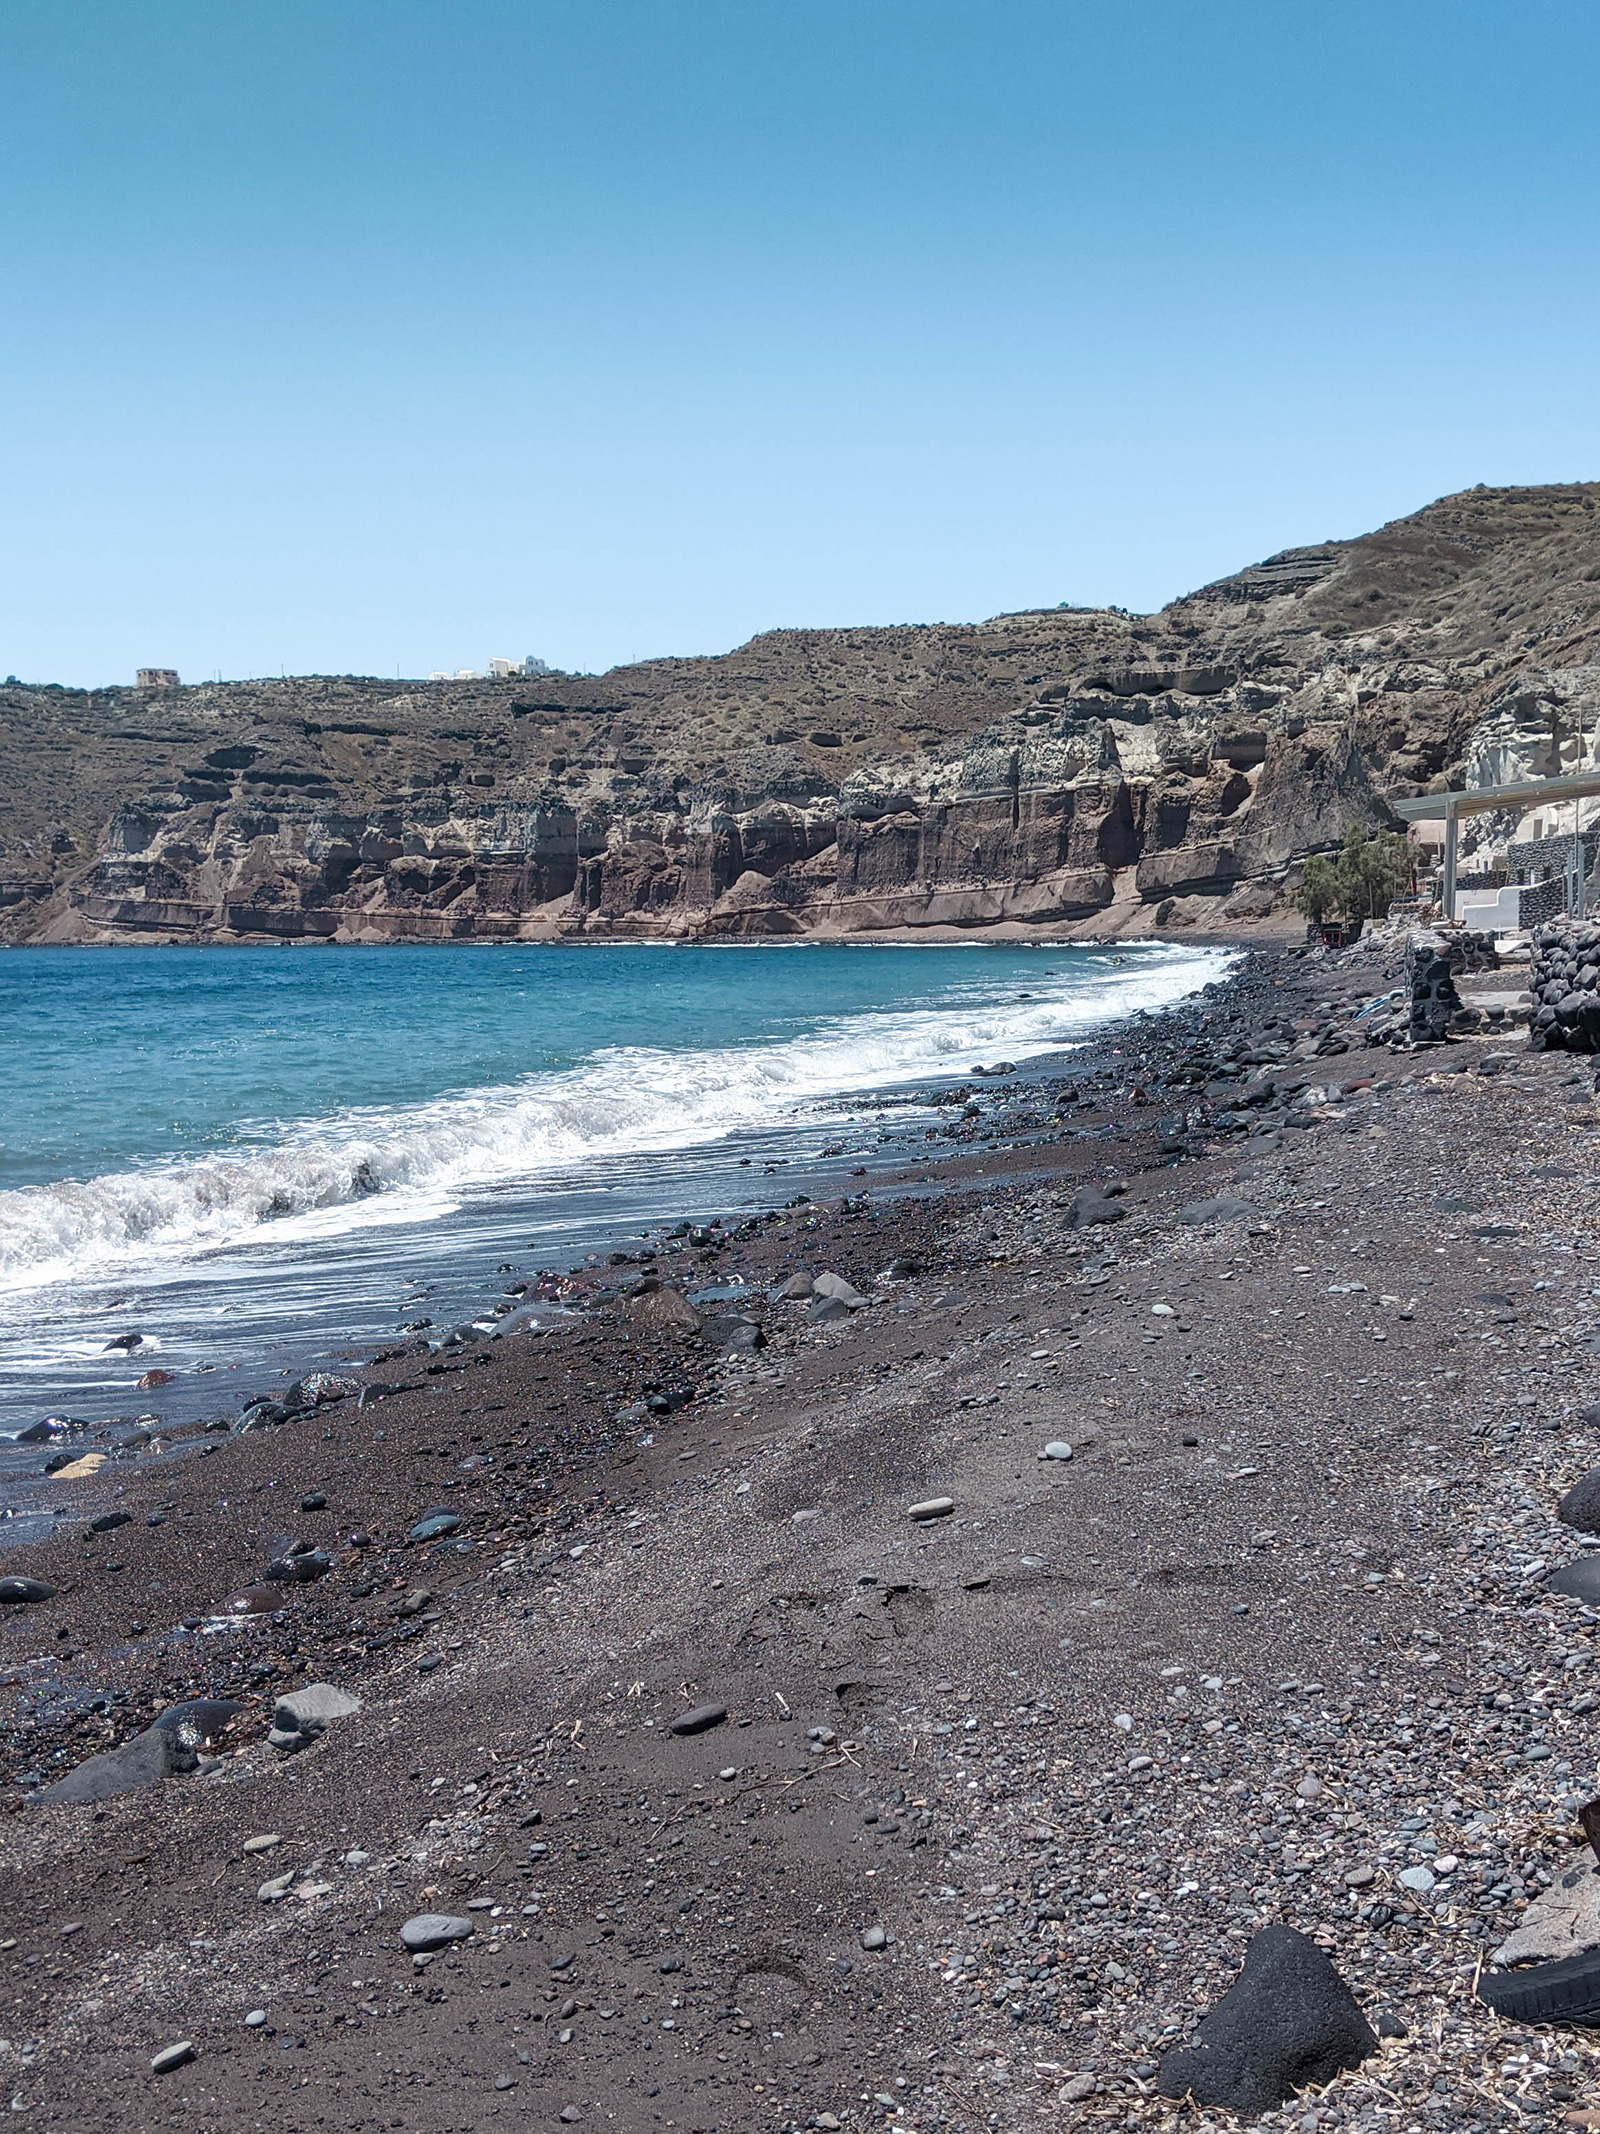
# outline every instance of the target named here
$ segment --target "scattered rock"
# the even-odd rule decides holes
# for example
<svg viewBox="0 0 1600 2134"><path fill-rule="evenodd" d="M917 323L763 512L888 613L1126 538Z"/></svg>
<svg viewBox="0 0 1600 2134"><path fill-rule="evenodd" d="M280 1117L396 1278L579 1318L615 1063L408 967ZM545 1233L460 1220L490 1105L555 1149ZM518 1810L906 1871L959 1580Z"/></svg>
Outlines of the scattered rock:
<svg viewBox="0 0 1600 2134"><path fill-rule="evenodd" d="M774 1298L781 1301L796 1301L810 1298L813 1293L813 1277L807 1272L801 1271L793 1274L771 1291Z"/></svg>
<svg viewBox="0 0 1600 2134"><path fill-rule="evenodd" d="M1187 1225L1204 1225L1223 1224L1239 1220L1259 1220L1259 1212L1251 1203L1229 1196L1218 1197L1191 1203L1178 1211L1177 1220Z"/></svg>
<svg viewBox="0 0 1600 2134"><path fill-rule="evenodd" d="M1532 1901L1511 1934L1493 1951L1491 1962L1503 1966L1565 1959L1600 1946L1600 1865L1591 1856L1560 1877Z"/></svg>
<svg viewBox="0 0 1600 2134"><path fill-rule="evenodd" d="M20 1431L12 1441L23 1446L56 1441L70 1435L85 1432L93 1427L89 1422L77 1418L50 1416Z"/></svg>
<svg viewBox="0 0 1600 2134"><path fill-rule="evenodd" d="M43 1602L55 1596L56 1588L46 1581L22 1576L0 1577L0 1605L19 1605Z"/></svg>
<svg viewBox="0 0 1600 2134"><path fill-rule="evenodd" d="M400 1937L404 1946L413 1953L426 1953L469 1938L473 1931L472 1921L466 1916L426 1913L410 1917L400 1928Z"/></svg>
<svg viewBox="0 0 1600 2134"><path fill-rule="evenodd" d="M332 1569L332 1558L325 1552L312 1549L298 1551L269 1563L262 1574L265 1581L275 1584L308 1584L324 1576Z"/></svg>
<svg viewBox="0 0 1600 2134"><path fill-rule="evenodd" d="M138 1333L129 1333L112 1339L105 1344L103 1353L122 1352L131 1353L143 1345L144 1337Z"/></svg>
<svg viewBox="0 0 1600 2134"><path fill-rule="evenodd" d="M282 1403L261 1399L246 1404L231 1426L231 1434L245 1434L277 1427L290 1420L295 1412Z"/></svg>
<svg viewBox="0 0 1600 2134"><path fill-rule="evenodd" d="M153 1368L142 1375L137 1382L137 1390L158 1390L177 1381L177 1373L161 1368Z"/></svg>
<svg viewBox="0 0 1600 2134"><path fill-rule="evenodd" d="M813 1295L808 1310L808 1319L814 1323L833 1323L846 1320L851 1316L851 1307L841 1298L820 1293Z"/></svg>
<svg viewBox="0 0 1600 2134"><path fill-rule="evenodd" d="M285 1607L287 1597L282 1587L274 1585L253 1585L230 1596L222 1603L219 1614L237 1617L277 1613Z"/></svg>
<svg viewBox="0 0 1600 2134"><path fill-rule="evenodd" d="M884 1927L875 1925L863 1931L860 1936L860 1946L865 1951L879 1951L887 1947L888 1937Z"/></svg>
<svg viewBox="0 0 1600 2134"><path fill-rule="evenodd" d="M939 1496L913 1504L907 1508L907 1516L914 1521L921 1523L939 1519L952 1515L955 1509L954 1499L946 1496Z"/></svg>
<svg viewBox="0 0 1600 2134"><path fill-rule="evenodd" d="M1070 1461L1073 1456L1073 1447L1068 1441L1055 1440L1048 1442L1038 1456L1040 1460L1061 1461Z"/></svg>
<svg viewBox="0 0 1600 2134"><path fill-rule="evenodd" d="M63 1481L85 1480L97 1475L106 1462L106 1455L98 1453L78 1454L62 1453L53 1457L46 1465L44 1473Z"/></svg>
<svg viewBox="0 0 1600 2134"><path fill-rule="evenodd" d="M302 1690L291 1690L287 1697L279 1697L273 1711L273 1726L326 1726L330 1720L347 1720L356 1711L361 1711L361 1701L348 1690L340 1690L331 1682L308 1682Z"/></svg>
<svg viewBox="0 0 1600 2134"><path fill-rule="evenodd" d="M726 1707L720 1704L708 1703L691 1709L671 1722L670 1731L679 1736L691 1736L704 1732L726 1720L728 1715Z"/></svg>
<svg viewBox="0 0 1600 2134"><path fill-rule="evenodd" d="M1258 2113L1275 2108L1300 2088L1328 2083L1337 2072L1354 2068L1377 2050L1377 2039L1327 1955L1302 1934L1284 1925L1260 1929L1249 1945L1239 1977L1217 2005L1198 2025L1192 2044L1170 2050L1160 2062L1158 2093L1240 2113Z"/></svg>
<svg viewBox="0 0 1600 2134"><path fill-rule="evenodd" d="M190 2041L179 2041L157 2052L150 2060L151 2073L162 2075L175 2070L191 2062L195 2057L194 2047Z"/></svg>
<svg viewBox="0 0 1600 2134"><path fill-rule="evenodd" d="M327 1683L314 1683L277 1700L267 1742L284 1753L296 1753L317 1738L330 1723L359 1711L362 1707L360 1698Z"/></svg>
<svg viewBox="0 0 1600 2134"><path fill-rule="evenodd" d="M1077 1229L1116 1223L1126 1219L1129 1211L1118 1199L1095 1187L1087 1187L1076 1193L1066 1219L1066 1228Z"/></svg>
<svg viewBox="0 0 1600 2134"><path fill-rule="evenodd" d="M451 1513L440 1511L434 1511L425 1515L410 1531L407 1538L410 1543L420 1545L444 1538L458 1531L462 1524L461 1518Z"/></svg>
<svg viewBox="0 0 1600 2134"><path fill-rule="evenodd" d="M702 1333L718 1346L733 1354L750 1354L759 1352L767 1346L767 1339L761 1324L753 1315L732 1313L717 1313L706 1318L702 1326Z"/></svg>
<svg viewBox="0 0 1600 2134"><path fill-rule="evenodd" d="M867 1298L842 1277L830 1272L824 1272L813 1277L813 1296L820 1299L836 1299L852 1311L862 1308L867 1304Z"/></svg>
<svg viewBox="0 0 1600 2134"><path fill-rule="evenodd" d="M623 1310L627 1316L653 1331L692 1334L701 1329L701 1317L681 1291L654 1278L646 1278L624 1299Z"/></svg>
<svg viewBox="0 0 1600 2134"><path fill-rule="evenodd" d="M125 1511L114 1511L103 1515L90 1522L86 1530L90 1534L98 1534L112 1531L131 1522L133 1515Z"/></svg>

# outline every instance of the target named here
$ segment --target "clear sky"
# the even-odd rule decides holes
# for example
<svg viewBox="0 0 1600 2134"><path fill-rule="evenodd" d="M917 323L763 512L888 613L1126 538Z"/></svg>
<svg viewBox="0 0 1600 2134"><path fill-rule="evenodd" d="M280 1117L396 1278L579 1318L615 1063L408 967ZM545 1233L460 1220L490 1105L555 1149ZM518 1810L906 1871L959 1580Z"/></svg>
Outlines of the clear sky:
<svg viewBox="0 0 1600 2134"><path fill-rule="evenodd" d="M1579 0L679 0L0 0L0 487L0 672L80 684L128 680L139 663L226 674L454 669L531 651L571 669L730 646L768 626L963 619L1064 600L1147 608L1282 546L1361 531L1458 487L1600 476L1599 7Z"/></svg>

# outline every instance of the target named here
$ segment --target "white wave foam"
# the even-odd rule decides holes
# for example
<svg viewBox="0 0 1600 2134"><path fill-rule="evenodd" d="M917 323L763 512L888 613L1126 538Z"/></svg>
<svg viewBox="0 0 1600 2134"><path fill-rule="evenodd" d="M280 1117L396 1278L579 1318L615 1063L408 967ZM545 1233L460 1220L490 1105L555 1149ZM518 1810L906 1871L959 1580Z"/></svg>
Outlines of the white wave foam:
<svg viewBox="0 0 1600 2134"><path fill-rule="evenodd" d="M250 1240L324 1239L370 1224L430 1220L476 1189L539 1178L603 1160L695 1146L803 1113L821 1098L901 1084L1004 1056L1019 1060L1068 1044L1115 1017L1169 1003L1227 967L1226 951L1132 951L1124 966L1041 974L1042 989L1031 998L844 1016L796 1039L686 1052L634 1047L599 1051L578 1068L403 1108L344 1111L238 1155L182 1159L133 1171L0 1193L0 1291L24 1290L85 1277L100 1278Z"/></svg>

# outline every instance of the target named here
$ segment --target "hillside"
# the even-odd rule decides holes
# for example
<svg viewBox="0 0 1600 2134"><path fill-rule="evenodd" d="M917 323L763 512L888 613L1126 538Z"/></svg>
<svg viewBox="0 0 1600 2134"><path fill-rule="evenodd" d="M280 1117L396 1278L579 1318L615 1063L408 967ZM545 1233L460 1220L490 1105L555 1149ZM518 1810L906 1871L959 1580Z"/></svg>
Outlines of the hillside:
<svg viewBox="0 0 1600 2134"><path fill-rule="evenodd" d="M1003 615L979 624L768 632L724 657L649 662L590 678L425 683L322 677L149 690L0 689L0 940L30 942L736 936L982 928L1099 932L1249 921L1283 909L1298 860L1357 820L1384 821L1387 800L1436 784L1570 763L1600 716L1600 484L1463 492L1358 539L1289 550L1147 615L1066 609Z"/></svg>

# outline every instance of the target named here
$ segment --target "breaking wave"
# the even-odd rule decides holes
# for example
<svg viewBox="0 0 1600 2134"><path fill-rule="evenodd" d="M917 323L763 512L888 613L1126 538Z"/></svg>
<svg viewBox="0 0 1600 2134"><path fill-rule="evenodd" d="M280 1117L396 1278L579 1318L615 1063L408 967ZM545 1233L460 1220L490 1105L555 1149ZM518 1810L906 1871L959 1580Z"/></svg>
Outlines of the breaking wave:
<svg viewBox="0 0 1600 2134"><path fill-rule="evenodd" d="M0 1290L17 1291L84 1277L103 1278L160 1260L183 1259L250 1240L326 1238L357 1227L423 1220L448 1212L473 1192L711 1142L772 1124L801 1122L823 1099L880 1090L1004 1057L1019 1060L1072 1043L1115 1017L1168 1004L1228 967L1227 951L1135 951L1125 964L1046 975L1033 998L1000 1003L953 999L941 1006L845 1016L795 1038L692 1051L631 1047L600 1050L576 1068L393 1109L352 1108L284 1132L269 1144L0 1193Z"/></svg>

